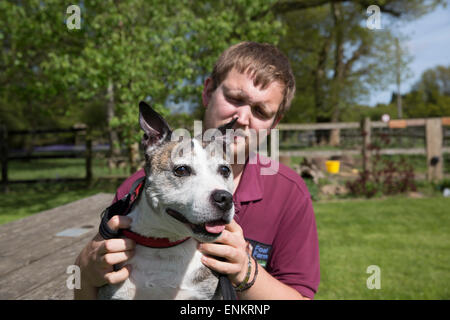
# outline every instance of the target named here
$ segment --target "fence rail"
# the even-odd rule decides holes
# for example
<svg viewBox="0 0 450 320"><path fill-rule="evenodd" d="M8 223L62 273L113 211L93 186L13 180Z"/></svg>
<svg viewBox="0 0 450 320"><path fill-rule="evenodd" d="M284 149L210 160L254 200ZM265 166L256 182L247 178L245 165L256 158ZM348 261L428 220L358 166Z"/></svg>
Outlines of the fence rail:
<svg viewBox="0 0 450 320"><path fill-rule="evenodd" d="M55 181L61 182L78 181L85 181L89 184L92 180L92 142L89 136L87 127L85 126L70 128L44 129L34 130L17 130L7 131L5 126L0 126L0 157L2 170L0 183L3 192L8 192L8 184L23 183L50 182ZM56 159L59 158L85 158L85 178L73 178L69 177L53 179L49 178L41 179L31 179L11 180L8 176L8 162L12 160L26 160L49 159ZM10 154L8 143L8 138L17 135L25 135L48 134L55 134L72 133L76 135L82 133L85 137L85 150L77 152L71 151L60 151L56 154L42 154L38 155L34 154Z"/></svg>
<svg viewBox="0 0 450 320"><path fill-rule="evenodd" d="M2 167L1 184L3 191L8 191L8 184L15 183L26 183L60 181L81 181L92 182L92 141L89 137L87 126L67 129L51 129L7 131L4 126L0 126L0 157ZM450 147L444 147L442 142L444 137L443 126L450 126L450 117L439 118L394 120L388 122L372 121L368 118L361 122L298 124L280 124L277 128L281 131L297 131L359 129L363 141L361 147L350 149L322 150L280 150L279 155L283 157L299 156L304 157L327 157L347 155L362 155L363 161L363 169L369 169L372 150L369 147L371 143L374 128L385 128L398 129L410 127L424 127L424 131L425 147L397 148L385 148L378 151L384 155L427 155L427 174L428 180L441 180L443 176L443 153L450 153ZM85 158L85 178L69 178L25 180L9 180L8 175L8 161L15 160L24 160L49 159L52 158ZM8 147L8 138L15 135L47 134L50 133L55 134L70 133L77 134L82 133L85 137L85 149L78 152L71 151L61 152L57 154L25 155L10 154Z"/></svg>
<svg viewBox="0 0 450 320"><path fill-rule="evenodd" d="M363 139L362 146L357 148L349 149L323 150L280 150L279 155L283 157L301 156L302 157L327 157L349 155L357 155L361 154L363 159L363 170L369 169L372 152L370 148L373 133L372 129L377 128L403 129L409 127L424 127L425 147L421 148L416 147L408 148L383 148L378 152L383 155L427 155L427 177L429 181L443 179L443 153L450 153L450 147L443 147L443 140L444 136L443 129L444 126L450 126L450 117L444 117L442 118L406 119L396 120L392 120L388 122L376 121L372 121L366 117L361 123L355 122L333 123L299 124L280 124L277 128L281 131L300 131L323 130L360 129L360 134Z"/></svg>
<svg viewBox="0 0 450 320"><path fill-rule="evenodd" d="M357 122L341 122L337 123L325 123L303 124L278 124L277 129L281 131L288 130L293 130L297 131L306 130L320 130L343 129L354 129L361 128L361 123ZM442 118L434 118L412 119L396 120L392 120L388 122L376 121L370 121L370 128L403 128L417 126L425 126L427 120L438 119L441 121L442 125L450 126L450 117L444 117Z"/></svg>

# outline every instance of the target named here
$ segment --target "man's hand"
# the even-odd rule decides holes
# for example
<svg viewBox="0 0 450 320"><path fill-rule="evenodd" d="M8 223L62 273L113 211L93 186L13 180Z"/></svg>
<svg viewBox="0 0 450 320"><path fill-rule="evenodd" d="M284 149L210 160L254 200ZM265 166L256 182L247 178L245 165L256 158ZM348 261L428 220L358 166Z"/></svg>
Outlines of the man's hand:
<svg viewBox="0 0 450 320"><path fill-rule="evenodd" d="M131 267L127 265L116 271L113 270L113 265L125 262L131 258L134 254L135 242L130 239L114 239L104 240L100 234L97 234L92 241L89 242L77 258L75 264L79 266L81 270L81 290L75 290L75 298L86 299L96 299L97 288L107 284L116 284L124 281L130 276ZM129 228L132 221L131 218L124 216L113 216L107 224L113 230L124 229Z"/></svg>
<svg viewBox="0 0 450 320"><path fill-rule="evenodd" d="M248 268L248 264L247 243L244 238L242 229L233 219L232 222L226 226L220 237L213 243L201 243L198 247L199 251L203 253L202 262L204 265L222 274L227 274L230 280L234 286L238 286L245 278ZM219 260L215 257L226 259L223 261Z"/></svg>
<svg viewBox="0 0 450 320"><path fill-rule="evenodd" d="M244 280L248 270L248 265L247 244L244 238L242 228L233 220L229 225L227 225L221 236L217 239L215 243L203 243L199 244L199 249L204 255L202 261L204 265L216 271L227 275L234 286L237 286ZM259 268L258 279L251 288L238 294L239 299L245 300L252 299L305 299L298 291L271 276L264 268ZM252 258L252 268L250 279L251 281L255 275L256 266ZM219 259L225 259L225 261L217 260Z"/></svg>

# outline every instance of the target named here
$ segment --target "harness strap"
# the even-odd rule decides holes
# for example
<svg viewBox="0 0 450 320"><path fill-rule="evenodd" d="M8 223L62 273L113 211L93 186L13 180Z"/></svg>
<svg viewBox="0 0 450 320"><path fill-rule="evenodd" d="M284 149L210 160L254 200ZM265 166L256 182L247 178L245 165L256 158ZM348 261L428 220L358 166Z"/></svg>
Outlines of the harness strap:
<svg viewBox="0 0 450 320"><path fill-rule="evenodd" d="M227 275L223 274L219 274L219 282L218 286L220 287L222 293L223 299L224 300L237 300L237 295Z"/></svg>
<svg viewBox="0 0 450 320"><path fill-rule="evenodd" d="M143 183L144 185L145 176L136 180L133 184L129 192L123 197L114 203L103 211L101 217L101 222L99 228L99 232L102 237L106 240L120 237L122 233L122 230L112 230L107 224L110 219L115 215L119 215L123 216L128 214L132 204L138 197L142 188Z"/></svg>
<svg viewBox="0 0 450 320"><path fill-rule="evenodd" d="M129 200L130 196L128 194L127 196L117 201L102 212L101 218L101 222L99 228L99 233L105 240L120 237L121 233L120 229L118 230L112 230L108 225L109 220L115 215L123 215L122 213L126 211L128 207L130 201Z"/></svg>

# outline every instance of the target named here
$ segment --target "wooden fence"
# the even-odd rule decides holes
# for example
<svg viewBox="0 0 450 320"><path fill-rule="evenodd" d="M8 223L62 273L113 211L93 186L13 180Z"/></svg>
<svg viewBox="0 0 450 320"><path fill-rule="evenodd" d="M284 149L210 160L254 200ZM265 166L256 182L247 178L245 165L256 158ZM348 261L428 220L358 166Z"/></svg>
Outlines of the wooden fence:
<svg viewBox="0 0 450 320"><path fill-rule="evenodd" d="M321 130L346 129L360 129L363 141L360 147L348 150L339 149L337 150L286 150L280 151L279 155L282 157L298 156L303 157L324 157L329 158L333 156L352 155L362 155L363 163L363 170L369 167L371 152L369 147L372 141L372 129L377 128L392 128L423 127L425 134L425 148L382 148L379 154L386 155L426 155L427 159L427 179L430 181L443 179L443 153L450 153L450 147L443 146L443 126L450 126L450 117L442 118L412 119L396 120L392 120L388 122L372 121L367 117L360 123L356 122L338 123L295 124L280 124L277 128L281 131L298 131Z"/></svg>
<svg viewBox="0 0 450 320"><path fill-rule="evenodd" d="M1 186L3 192L8 192L8 184L19 183L25 183L48 182L56 181L60 182L75 181L85 181L90 183L92 179L92 141L87 133L89 129L85 126L76 127L67 129L55 129L33 130L23 130L7 131L4 126L0 126L0 152L2 172L1 175ZM85 178L72 178L68 177L64 178L35 179L17 180L12 180L8 178L8 162L12 160L25 160L48 159L53 159L57 158L85 158ZM46 154L11 154L8 144L8 141L10 137L18 135L29 135L52 134L65 134L68 133L72 133L75 135L84 135L85 139L85 151L71 151Z"/></svg>
<svg viewBox="0 0 450 320"><path fill-rule="evenodd" d="M1 184L3 191L8 191L8 184L15 183L29 183L59 181L85 181L90 183L92 179L92 158L93 154L92 141L89 136L87 127L64 129L38 130L7 131L5 127L0 127L0 157L2 169ZM372 133L374 128L391 128L424 127L425 147L395 148L384 148L379 151L381 155L426 155L427 161L427 180L441 180L443 176L443 153L450 153L450 148L443 145L444 136L443 131L443 126L450 126L450 117L439 118L392 120L386 123L379 121L370 121L369 117L360 122L300 124L280 124L277 128L281 131L301 131L347 129L358 129L362 138L361 146L351 149L321 150L283 150L278 153L282 157L298 156L303 157L324 157L329 158L334 156L351 155L362 155L363 163L363 169L367 169L370 163L371 151L369 147L372 141ZM8 162L12 160L21 160L47 159L51 158L85 158L85 178L68 178L24 180L12 180L8 178ZM71 133L85 136L85 147L83 152L60 152L56 154L14 155L9 153L8 138L16 135L45 134L49 133L56 134Z"/></svg>

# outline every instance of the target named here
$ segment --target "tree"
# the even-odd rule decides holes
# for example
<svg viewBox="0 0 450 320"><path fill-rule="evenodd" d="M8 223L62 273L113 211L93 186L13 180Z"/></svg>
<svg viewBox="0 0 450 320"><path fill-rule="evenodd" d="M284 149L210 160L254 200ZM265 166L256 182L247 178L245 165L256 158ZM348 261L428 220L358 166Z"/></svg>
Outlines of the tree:
<svg viewBox="0 0 450 320"><path fill-rule="evenodd" d="M11 36L3 37L4 56L0 65L2 72L1 82L10 84L2 93L0 101L7 101L18 84L24 81L30 90L38 90L33 99L29 98L22 100L33 100L39 113L44 112L43 96L59 96L61 92L65 98L65 115L92 114L83 110L105 105L105 122L109 132L111 146L118 147L112 152L117 154L120 142L125 143L131 152L133 143L139 140L140 134L137 122L137 105L140 100L147 100L162 114L167 115L169 111L166 104L170 102L188 101L195 105L199 101L203 79L207 76L219 54L231 44L244 40L262 41L276 43L283 31L282 25L270 13L257 20L249 19L272 5L274 1L253 0L219 1L197 1L179 0L157 1L132 0L128 1L108 0L83 1L79 3L81 15L81 29L68 30L64 22L68 17L65 5L55 0L44 1L33 0L28 2L18 1L1 1L1 26L14 31ZM21 55L24 66L18 73L14 63ZM30 77L30 61L39 74L38 79ZM32 43L37 59L28 51ZM19 95L24 96L22 91L18 90Z"/></svg>
<svg viewBox="0 0 450 320"><path fill-rule="evenodd" d="M122 138L128 146L137 141L140 135L136 120L137 101L146 99L160 112L167 115L168 111L164 104L170 99L174 101L198 99L202 82L197 81L212 67L212 62L229 43L248 36L270 38L271 25L269 16L262 21L256 21L251 24L243 24L238 12L257 10L262 1L237 1L212 4L208 1L199 1L194 4L189 1L150 1L135 0L126 2L110 1L101 1L86 5L86 12L95 12L95 15L89 14L86 20L85 45L80 56L54 56L48 65L60 65L65 61L76 68L69 69L69 73L77 75L71 85L82 85L81 95L85 100L104 93L107 101L108 121L110 128L120 128ZM271 38L276 41L276 36Z"/></svg>
<svg viewBox="0 0 450 320"><path fill-rule="evenodd" d="M4 122L10 128L32 128L45 125L56 125L62 120L58 117L63 113L59 105L65 93L59 86L48 86L49 80L42 70L41 65L46 58L46 52L58 46L56 33L61 31L63 24L60 14L58 22L57 10L45 10L45 6L42 1L32 0L26 2L20 1L0 1L0 44L2 51L0 58L0 121ZM52 3L48 0L47 5L51 7ZM54 24L55 19L58 23Z"/></svg>
<svg viewBox="0 0 450 320"><path fill-rule="evenodd" d="M443 1L403 1L399 0L385 1L332 1L312 0L308 1L279 1L269 8L281 16L288 28L287 34L280 42L292 61L298 84L297 97L286 117L288 122L303 118L318 121L340 121L345 110L367 96L372 91L386 88L395 78L396 62L395 32L387 27L389 21L397 19L412 19L432 10ZM366 27L366 10L369 5L378 5L383 13L383 30L371 30ZM331 145L339 144L339 130L332 130L330 140ZM400 63L402 70L409 61L409 55L404 54Z"/></svg>
<svg viewBox="0 0 450 320"><path fill-rule="evenodd" d="M67 104L71 93L60 86L52 84L49 78L44 72L41 65L47 58L46 53L59 47L57 34L63 32L63 9L59 14L55 7L55 1L45 1L34 0L26 1L0 1L0 45L1 49L0 62L0 123L4 125L9 129L30 129L46 127L66 127L75 123L76 119L64 117L66 113L65 107L72 104ZM12 142L19 144L30 153L38 140L38 135L29 135L15 138Z"/></svg>
<svg viewBox="0 0 450 320"><path fill-rule="evenodd" d="M421 77L413 86L410 92L404 96L405 106L405 112L407 116L412 118L435 117L450 116L450 66L437 66L437 67L429 69L423 72Z"/></svg>

